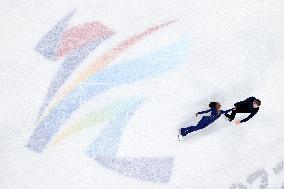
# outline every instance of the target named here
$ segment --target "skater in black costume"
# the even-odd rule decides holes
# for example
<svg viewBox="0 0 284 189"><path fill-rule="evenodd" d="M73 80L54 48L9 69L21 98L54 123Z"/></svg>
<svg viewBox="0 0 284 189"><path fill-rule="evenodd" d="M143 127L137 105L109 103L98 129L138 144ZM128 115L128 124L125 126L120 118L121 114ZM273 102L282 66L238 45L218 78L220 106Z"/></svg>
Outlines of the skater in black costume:
<svg viewBox="0 0 284 189"><path fill-rule="evenodd" d="M260 104L261 106L261 102L260 100L255 98L256 97L250 97L245 100L240 102L238 102L234 104L235 108L236 109L232 111L231 115L227 114L224 115L228 118L229 122L230 121L234 120L236 113L250 113L250 114L247 118L240 120L242 121L236 120L235 123L237 125L243 123L247 121L253 117L258 111L259 109Z"/></svg>

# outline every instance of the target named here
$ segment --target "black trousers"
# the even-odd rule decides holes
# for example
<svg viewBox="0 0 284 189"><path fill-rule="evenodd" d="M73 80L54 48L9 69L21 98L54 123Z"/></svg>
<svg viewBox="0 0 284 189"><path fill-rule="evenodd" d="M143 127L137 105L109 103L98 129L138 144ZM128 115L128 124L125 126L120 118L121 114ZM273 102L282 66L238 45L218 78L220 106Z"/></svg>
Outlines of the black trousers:
<svg viewBox="0 0 284 189"><path fill-rule="evenodd" d="M231 115L227 114L224 115L230 119L230 120L234 120L234 119L236 115L236 113L241 113L236 111L238 110L232 110Z"/></svg>
<svg viewBox="0 0 284 189"><path fill-rule="evenodd" d="M236 110L232 110L231 114L229 115L230 114L226 114L224 115L230 119L230 121L231 121L235 119L236 113L249 113L251 112L247 112L243 110L238 109L238 106Z"/></svg>

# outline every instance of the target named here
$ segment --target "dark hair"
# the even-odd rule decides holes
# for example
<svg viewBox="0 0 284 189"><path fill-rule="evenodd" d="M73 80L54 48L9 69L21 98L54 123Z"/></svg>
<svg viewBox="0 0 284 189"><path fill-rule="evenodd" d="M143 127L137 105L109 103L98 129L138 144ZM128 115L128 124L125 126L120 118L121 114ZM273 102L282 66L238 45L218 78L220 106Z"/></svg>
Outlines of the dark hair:
<svg viewBox="0 0 284 189"><path fill-rule="evenodd" d="M218 102L210 102L209 107L212 108L216 108Z"/></svg>
<svg viewBox="0 0 284 189"><path fill-rule="evenodd" d="M255 99L254 103L255 102L259 107L261 105L261 101L259 99Z"/></svg>

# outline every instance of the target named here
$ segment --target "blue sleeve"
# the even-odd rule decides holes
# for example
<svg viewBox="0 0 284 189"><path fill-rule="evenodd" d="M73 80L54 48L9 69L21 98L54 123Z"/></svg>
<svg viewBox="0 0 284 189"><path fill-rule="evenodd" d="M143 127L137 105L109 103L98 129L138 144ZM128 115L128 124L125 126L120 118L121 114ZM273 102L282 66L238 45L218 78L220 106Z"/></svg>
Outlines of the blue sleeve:
<svg viewBox="0 0 284 189"><path fill-rule="evenodd" d="M222 113L220 114L224 114L228 113L234 109L229 109L227 110L223 110L219 111Z"/></svg>
<svg viewBox="0 0 284 189"><path fill-rule="evenodd" d="M202 114L207 113L212 111L212 109L208 109L210 110L206 110L204 111L198 112L198 114Z"/></svg>

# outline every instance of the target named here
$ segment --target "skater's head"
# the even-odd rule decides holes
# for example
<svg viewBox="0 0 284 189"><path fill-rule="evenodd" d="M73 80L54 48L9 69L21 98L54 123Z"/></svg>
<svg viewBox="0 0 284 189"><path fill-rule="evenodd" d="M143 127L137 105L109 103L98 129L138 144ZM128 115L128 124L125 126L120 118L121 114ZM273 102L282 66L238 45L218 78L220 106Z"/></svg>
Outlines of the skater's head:
<svg viewBox="0 0 284 189"><path fill-rule="evenodd" d="M216 108L218 110L220 110L221 106L222 105L218 102L217 101Z"/></svg>
<svg viewBox="0 0 284 189"><path fill-rule="evenodd" d="M253 103L253 108L257 108L261 105L261 101L259 99L255 99Z"/></svg>
<svg viewBox="0 0 284 189"><path fill-rule="evenodd" d="M214 108L218 110L221 108L221 104L218 102L210 102L209 106L210 108Z"/></svg>

